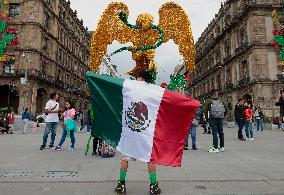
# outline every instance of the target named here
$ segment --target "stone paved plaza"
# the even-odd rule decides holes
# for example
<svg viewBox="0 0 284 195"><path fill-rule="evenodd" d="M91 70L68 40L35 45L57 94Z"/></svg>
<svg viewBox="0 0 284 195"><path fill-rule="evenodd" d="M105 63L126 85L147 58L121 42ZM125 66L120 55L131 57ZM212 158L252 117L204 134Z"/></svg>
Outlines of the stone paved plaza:
<svg viewBox="0 0 284 195"><path fill-rule="evenodd" d="M202 135L202 130L198 129L197 141L198 147L198 151L185 151L181 168L158 167L158 177L160 185L165 195L173 195L234 194L242 195L255 194L284 194L284 132L267 130L262 133L255 133L255 141L238 142L236 138L236 129L232 128L225 128L225 153L210 154L206 151L212 144L212 135ZM62 151L56 151L48 149L40 152L39 148L42 138L43 126L34 134L30 133L24 136L18 132L13 135L0 135L0 194L3 195L50 195L57 194L92 195L96 194L101 195L112 195L119 174L120 154L113 158L105 159L94 157L89 154L86 158L83 154L84 146L90 134L84 133L78 134L77 138L76 151L68 151L69 140L66 141ZM145 163L139 162L131 162L127 177L127 186L128 194L137 195L144 195L148 194L149 187L147 169ZM61 131L59 128L56 143L60 140Z"/></svg>

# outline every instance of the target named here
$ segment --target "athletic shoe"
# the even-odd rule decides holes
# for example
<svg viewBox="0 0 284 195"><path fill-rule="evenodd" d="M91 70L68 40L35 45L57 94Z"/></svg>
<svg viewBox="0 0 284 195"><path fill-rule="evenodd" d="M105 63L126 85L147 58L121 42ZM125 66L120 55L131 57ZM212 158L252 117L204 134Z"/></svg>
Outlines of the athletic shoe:
<svg viewBox="0 0 284 195"><path fill-rule="evenodd" d="M161 194L161 190L158 185L158 182L154 183L156 184L150 184L150 195L160 195Z"/></svg>
<svg viewBox="0 0 284 195"><path fill-rule="evenodd" d="M253 138L248 139L251 141L252 141L255 139Z"/></svg>
<svg viewBox="0 0 284 195"><path fill-rule="evenodd" d="M41 150L45 149L46 146L45 145L41 145L40 147L40 151Z"/></svg>
<svg viewBox="0 0 284 195"><path fill-rule="evenodd" d="M184 150L188 150L188 145L185 145Z"/></svg>
<svg viewBox="0 0 284 195"><path fill-rule="evenodd" d="M217 148L217 149L213 147L207 151L210 153L217 153L221 151Z"/></svg>
<svg viewBox="0 0 284 195"><path fill-rule="evenodd" d="M125 195L126 194L126 190L125 181L121 181L119 180L116 189L115 187L115 191L117 194L121 194Z"/></svg>
<svg viewBox="0 0 284 195"><path fill-rule="evenodd" d="M61 146L56 146L55 149L56 151L60 151L61 150Z"/></svg>
<svg viewBox="0 0 284 195"><path fill-rule="evenodd" d="M75 149L75 147L71 147L67 150L72 151L76 150Z"/></svg>
<svg viewBox="0 0 284 195"><path fill-rule="evenodd" d="M211 134L211 133L210 129L207 133L207 134Z"/></svg>
<svg viewBox="0 0 284 195"><path fill-rule="evenodd" d="M220 153L221 152L224 152L225 148L224 150L224 147L223 147L219 148Z"/></svg>
<svg viewBox="0 0 284 195"><path fill-rule="evenodd" d="M196 145L192 145L192 150L197 150L197 149Z"/></svg>
<svg viewBox="0 0 284 195"><path fill-rule="evenodd" d="M50 149L54 148L54 145L50 144L49 147Z"/></svg>

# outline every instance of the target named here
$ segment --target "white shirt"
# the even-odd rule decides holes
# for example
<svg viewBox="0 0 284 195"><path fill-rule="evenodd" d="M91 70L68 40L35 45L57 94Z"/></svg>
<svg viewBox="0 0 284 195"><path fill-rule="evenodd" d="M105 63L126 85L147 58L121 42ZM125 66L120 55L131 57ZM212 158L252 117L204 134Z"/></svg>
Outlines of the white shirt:
<svg viewBox="0 0 284 195"><path fill-rule="evenodd" d="M55 111L59 110L59 103L53 100L49 100L46 104L45 109ZM58 113L48 113L48 114L45 119L46 122L59 122L59 120Z"/></svg>

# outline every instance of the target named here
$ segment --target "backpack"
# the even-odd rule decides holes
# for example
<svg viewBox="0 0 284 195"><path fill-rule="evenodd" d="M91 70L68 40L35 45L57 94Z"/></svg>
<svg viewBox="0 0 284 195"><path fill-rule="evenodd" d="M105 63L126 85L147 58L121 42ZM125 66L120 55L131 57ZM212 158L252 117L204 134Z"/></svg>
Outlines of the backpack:
<svg viewBox="0 0 284 195"><path fill-rule="evenodd" d="M214 100L212 99L211 109L210 111L210 115L214 118L224 118L225 109L223 104L221 100L217 99L218 100Z"/></svg>

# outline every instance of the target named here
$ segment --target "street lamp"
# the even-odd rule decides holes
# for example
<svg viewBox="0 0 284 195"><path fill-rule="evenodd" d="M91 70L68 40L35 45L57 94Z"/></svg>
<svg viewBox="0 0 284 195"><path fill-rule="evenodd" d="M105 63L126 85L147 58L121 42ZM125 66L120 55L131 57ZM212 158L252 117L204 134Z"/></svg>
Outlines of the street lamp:
<svg viewBox="0 0 284 195"><path fill-rule="evenodd" d="M27 73L28 65L30 65L31 61L31 59L27 57L25 53L23 51L22 57L25 57L27 62L25 70L25 83L26 83L28 78L27 77Z"/></svg>
<svg viewBox="0 0 284 195"><path fill-rule="evenodd" d="M9 86L11 86L11 82L9 82L8 87L8 110L10 110L10 91L11 87Z"/></svg>

